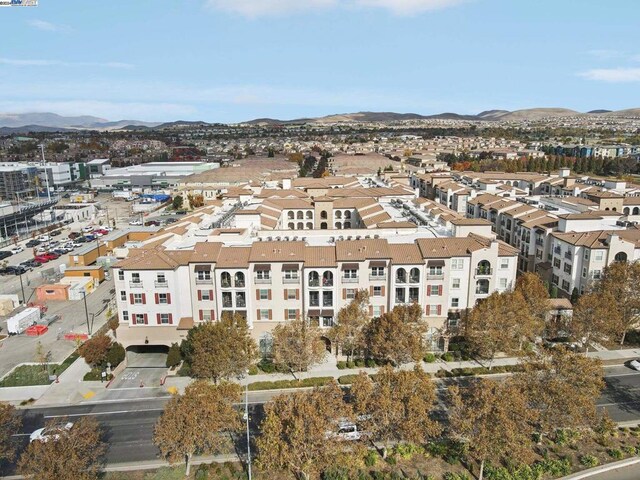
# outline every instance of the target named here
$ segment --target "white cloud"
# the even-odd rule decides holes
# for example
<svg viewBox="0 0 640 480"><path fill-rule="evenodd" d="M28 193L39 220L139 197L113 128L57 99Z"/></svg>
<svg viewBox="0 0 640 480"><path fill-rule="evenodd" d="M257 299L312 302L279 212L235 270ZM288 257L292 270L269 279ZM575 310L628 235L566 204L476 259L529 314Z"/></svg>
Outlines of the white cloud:
<svg viewBox="0 0 640 480"><path fill-rule="evenodd" d="M640 82L640 68L612 68L610 69L594 69L579 73L579 76L592 80L613 83L617 83Z"/></svg>
<svg viewBox="0 0 640 480"><path fill-rule="evenodd" d="M402 15L410 15L423 13L427 11L451 7L470 0L206 0L206 4L213 9L234 13L249 17L292 14L340 7L347 8L357 7L362 8L380 8L388 10L395 14Z"/></svg>
<svg viewBox="0 0 640 480"><path fill-rule="evenodd" d="M366 7L377 7L387 9L393 13L399 15L411 15L423 13L428 11L452 7L468 1L466 0L355 0L355 4Z"/></svg>
<svg viewBox="0 0 640 480"><path fill-rule="evenodd" d="M0 64L10 65L14 66L37 67L58 66L63 67L102 67L106 68L129 69L134 68L134 65L120 62L66 62L55 60L29 59L20 59L0 58Z"/></svg>
<svg viewBox="0 0 640 480"><path fill-rule="evenodd" d="M327 8L337 5L337 0L207 0L207 5L215 9L243 15L249 17L255 17L269 15L278 15L302 12Z"/></svg>
<svg viewBox="0 0 640 480"><path fill-rule="evenodd" d="M33 19L26 22L32 27L39 30L51 32L59 32L66 31L70 30L69 26L56 24L49 22L37 19Z"/></svg>

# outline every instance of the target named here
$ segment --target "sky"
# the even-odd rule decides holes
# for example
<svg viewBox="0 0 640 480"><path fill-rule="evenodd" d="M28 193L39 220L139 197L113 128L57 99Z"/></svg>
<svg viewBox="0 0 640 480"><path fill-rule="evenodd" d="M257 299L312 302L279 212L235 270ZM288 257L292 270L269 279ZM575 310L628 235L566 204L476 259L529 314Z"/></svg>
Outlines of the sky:
<svg viewBox="0 0 640 480"><path fill-rule="evenodd" d="M0 8L0 112L52 112L64 115L93 115L111 120L130 119L151 121L202 120L212 122L236 122L265 117L286 119L361 111L388 111L430 114L449 112L471 114L490 109L512 110L536 107L562 107L580 110L640 108L640 30L637 26L639 0L340 0L40 0L37 7Z"/></svg>

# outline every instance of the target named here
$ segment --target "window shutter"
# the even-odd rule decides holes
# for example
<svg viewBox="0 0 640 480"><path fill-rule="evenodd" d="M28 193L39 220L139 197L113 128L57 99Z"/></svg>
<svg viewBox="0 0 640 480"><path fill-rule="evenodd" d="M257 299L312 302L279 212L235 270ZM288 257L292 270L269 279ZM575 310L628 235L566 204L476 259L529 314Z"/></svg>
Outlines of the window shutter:
<svg viewBox="0 0 640 480"><path fill-rule="evenodd" d="M429 311L430 311L429 305L426 305L425 308L425 314L428 315L429 315Z"/></svg>
<svg viewBox="0 0 640 480"><path fill-rule="evenodd" d="M441 296L443 292L443 286L441 285L439 286L438 287L438 294Z"/></svg>
<svg viewBox="0 0 640 480"><path fill-rule="evenodd" d="M209 290L209 300L212 301L213 301L214 297L213 294L213 290Z"/></svg>
<svg viewBox="0 0 640 480"><path fill-rule="evenodd" d="M159 295L160 294L156 293L154 295L155 300L155 304L159 304Z"/></svg>
<svg viewBox="0 0 640 480"><path fill-rule="evenodd" d="M143 317L144 319L144 324L147 325L148 325L148 314L145 313Z"/></svg>
<svg viewBox="0 0 640 480"><path fill-rule="evenodd" d="M214 310L210 310L210 313L211 321L215 321L215 312Z"/></svg>
<svg viewBox="0 0 640 480"><path fill-rule="evenodd" d="M256 289L256 300L260 300L260 290L258 289Z"/></svg>
<svg viewBox="0 0 640 480"><path fill-rule="evenodd" d="M167 304L171 304L171 293L167 293Z"/></svg>
<svg viewBox="0 0 640 480"><path fill-rule="evenodd" d="M440 305L438 305L437 308L437 315L441 315L442 306Z"/></svg>
<svg viewBox="0 0 640 480"><path fill-rule="evenodd" d="M161 323L161 316L158 312L158 314L156 314L157 324L160 325Z"/></svg>
<svg viewBox="0 0 640 480"><path fill-rule="evenodd" d="M273 316L272 314L272 310L270 308L268 311L269 316L268 314L268 319L271 320L272 320Z"/></svg>
<svg viewBox="0 0 640 480"><path fill-rule="evenodd" d="M370 290L369 295L372 297L374 294L374 287L372 286L370 286Z"/></svg>
<svg viewBox="0 0 640 480"><path fill-rule="evenodd" d="M146 295L144 292L142 295L142 304L146 304Z"/></svg>
<svg viewBox="0 0 640 480"><path fill-rule="evenodd" d="M299 320L300 318L300 309L297 309L296 312L296 320Z"/></svg>
<svg viewBox="0 0 640 480"><path fill-rule="evenodd" d="M384 298L385 294L385 286L382 286L381 289L381 296L383 296Z"/></svg>
<svg viewBox="0 0 640 480"><path fill-rule="evenodd" d="M284 300L287 300L288 298L288 289L284 289Z"/></svg>
<svg viewBox="0 0 640 480"><path fill-rule="evenodd" d="M130 304L134 304L134 295L132 292L130 295Z"/></svg>
<svg viewBox="0 0 640 480"><path fill-rule="evenodd" d="M385 308L386 307L382 306L380 308L381 315L383 315L385 312Z"/></svg>
<svg viewBox="0 0 640 480"><path fill-rule="evenodd" d="M369 316L371 316L372 318L373 314L373 306L370 305L369 308Z"/></svg>
<svg viewBox="0 0 640 480"><path fill-rule="evenodd" d="M203 321L203 310L199 310L199 320L202 321Z"/></svg>
<svg viewBox="0 0 640 480"><path fill-rule="evenodd" d="M257 309L256 318L258 320L262 320L261 316L260 315L260 309Z"/></svg>
<svg viewBox="0 0 640 480"><path fill-rule="evenodd" d="M286 309L284 309L284 314L283 319L285 320L289 320L288 315L288 310Z"/></svg>
<svg viewBox="0 0 640 480"><path fill-rule="evenodd" d="M202 299L202 291L200 290L198 290L198 300L201 301Z"/></svg>
<svg viewBox="0 0 640 480"><path fill-rule="evenodd" d="M169 324L171 324L172 326L173 322L173 317L171 313L170 313L168 317Z"/></svg>
<svg viewBox="0 0 640 480"><path fill-rule="evenodd" d="M342 298L345 299L346 299L346 295L347 295L346 289L343 289L342 292Z"/></svg>
<svg viewBox="0 0 640 480"><path fill-rule="evenodd" d="M298 289L296 289L296 300L299 300L300 298L300 290Z"/></svg>
<svg viewBox="0 0 640 480"><path fill-rule="evenodd" d="M429 285L427 285L427 296L431 296L431 286Z"/></svg>
<svg viewBox="0 0 640 480"><path fill-rule="evenodd" d="M268 300L271 300L272 298L272 292L270 288L268 291L268 297L267 295Z"/></svg>

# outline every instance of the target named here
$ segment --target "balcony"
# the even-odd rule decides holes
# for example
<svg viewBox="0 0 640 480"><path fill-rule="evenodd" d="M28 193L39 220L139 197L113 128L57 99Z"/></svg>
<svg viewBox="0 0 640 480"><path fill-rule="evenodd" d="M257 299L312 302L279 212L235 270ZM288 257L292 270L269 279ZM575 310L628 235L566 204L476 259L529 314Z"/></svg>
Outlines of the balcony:
<svg viewBox="0 0 640 480"><path fill-rule="evenodd" d="M209 285L213 284L213 279L211 278L197 278L195 282L197 286L198 285Z"/></svg>
<svg viewBox="0 0 640 480"><path fill-rule="evenodd" d="M298 277L286 278L288 277L283 277L283 284L298 284L300 280L300 278Z"/></svg>
<svg viewBox="0 0 640 480"><path fill-rule="evenodd" d="M478 267L475 272L475 276L491 276L493 273L493 269L488 267Z"/></svg>
<svg viewBox="0 0 640 480"><path fill-rule="evenodd" d="M223 300L222 304L223 308L233 308L233 305L231 300Z"/></svg>
<svg viewBox="0 0 640 480"><path fill-rule="evenodd" d="M413 284L417 284L421 282L420 281L419 277L410 277L409 279L409 283Z"/></svg>
<svg viewBox="0 0 640 480"><path fill-rule="evenodd" d="M168 283L165 279L165 281L156 281L154 282L154 286L157 288L168 288Z"/></svg>
<svg viewBox="0 0 640 480"><path fill-rule="evenodd" d="M369 280L372 281L385 281L386 279L386 275L371 275L370 273L369 278Z"/></svg>
<svg viewBox="0 0 640 480"><path fill-rule="evenodd" d="M355 278L349 277L343 277L342 279L342 283L358 283L358 279L356 276Z"/></svg>
<svg viewBox="0 0 640 480"><path fill-rule="evenodd" d="M314 279L309 281L309 287L314 287L316 288L320 286L320 282L319 279Z"/></svg>
<svg viewBox="0 0 640 480"><path fill-rule="evenodd" d="M132 281L129 283L130 287L131 288L143 288L143 283L140 281Z"/></svg>
<svg viewBox="0 0 640 480"><path fill-rule="evenodd" d="M270 284L272 283L271 278L254 278L255 284Z"/></svg>
<svg viewBox="0 0 640 480"><path fill-rule="evenodd" d="M236 298L236 308L246 308L246 302L245 298Z"/></svg>
<svg viewBox="0 0 640 480"><path fill-rule="evenodd" d="M489 294L489 290L484 288L477 288L476 291L476 295L487 295Z"/></svg>
<svg viewBox="0 0 640 480"><path fill-rule="evenodd" d="M430 280L444 279L444 273L440 272L441 273L427 273L426 278Z"/></svg>
<svg viewBox="0 0 640 480"><path fill-rule="evenodd" d="M222 280L220 286L221 284L221 288L231 288L231 286L232 286L230 281L226 281Z"/></svg>

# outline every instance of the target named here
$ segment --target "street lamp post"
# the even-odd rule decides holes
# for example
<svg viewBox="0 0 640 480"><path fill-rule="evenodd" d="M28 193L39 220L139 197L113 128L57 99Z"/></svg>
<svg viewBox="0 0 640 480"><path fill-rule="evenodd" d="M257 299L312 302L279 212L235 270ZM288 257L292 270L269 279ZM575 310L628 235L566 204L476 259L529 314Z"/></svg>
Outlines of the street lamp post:
<svg viewBox="0 0 640 480"><path fill-rule="evenodd" d="M24 286L22 278L22 272L21 270L19 275L21 290L22 294L23 304L27 303L26 302L26 298L25 295Z"/></svg>
<svg viewBox="0 0 640 480"><path fill-rule="evenodd" d="M86 297L86 291L83 291L83 296L85 311L87 328L88 332L88 335L91 335L91 330L89 322L89 317L87 304Z"/></svg>
<svg viewBox="0 0 640 480"><path fill-rule="evenodd" d="M251 460L250 437L249 424L248 401L248 380L245 386L245 414L246 428L247 450L247 461L248 479L252 480Z"/></svg>

